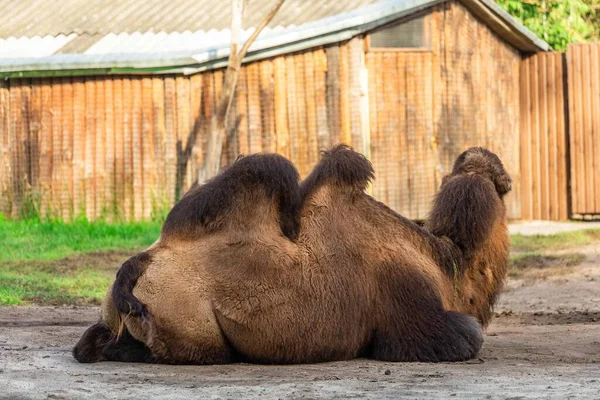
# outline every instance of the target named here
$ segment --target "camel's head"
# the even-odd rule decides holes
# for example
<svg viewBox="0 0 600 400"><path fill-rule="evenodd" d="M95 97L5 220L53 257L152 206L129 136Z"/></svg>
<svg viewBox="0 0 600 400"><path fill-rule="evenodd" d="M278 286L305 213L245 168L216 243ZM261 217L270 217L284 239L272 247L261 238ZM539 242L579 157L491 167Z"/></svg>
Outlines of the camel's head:
<svg viewBox="0 0 600 400"><path fill-rule="evenodd" d="M482 147L472 147L462 153L456 160L451 174L446 178L459 175L474 174L484 176L494 183L497 193L501 197L510 192L512 185L512 179L504 167L498 156L492 152Z"/></svg>

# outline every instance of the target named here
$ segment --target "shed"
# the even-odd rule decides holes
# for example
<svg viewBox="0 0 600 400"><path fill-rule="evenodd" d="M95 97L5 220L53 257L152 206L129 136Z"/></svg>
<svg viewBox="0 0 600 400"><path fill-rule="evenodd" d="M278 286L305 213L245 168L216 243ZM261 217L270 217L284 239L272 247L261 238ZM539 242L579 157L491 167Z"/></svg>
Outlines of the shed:
<svg viewBox="0 0 600 400"><path fill-rule="evenodd" d="M432 198L456 156L470 145L486 146L499 154L516 183L506 202L510 218L521 219L520 108L520 61L527 55L548 50L548 46L490 0L287 0L274 20L251 47L240 75L232 116L236 129L227 136L223 164L231 163L238 155L262 151L277 152L291 159L304 177L318 160L320 150L339 142L348 143L371 159L377 176L370 190L375 197L411 219L425 219ZM0 212L15 217L37 213L69 219L76 217L140 220L164 213L193 182L204 157L209 120L222 85L229 48L229 3L206 0L133 0L121 1L87 0L38 1L6 0L0 18L0 139ZM254 26L273 0L250 0L245 24ZM195 128L200 132L188 155L185 150Z"/></svg>

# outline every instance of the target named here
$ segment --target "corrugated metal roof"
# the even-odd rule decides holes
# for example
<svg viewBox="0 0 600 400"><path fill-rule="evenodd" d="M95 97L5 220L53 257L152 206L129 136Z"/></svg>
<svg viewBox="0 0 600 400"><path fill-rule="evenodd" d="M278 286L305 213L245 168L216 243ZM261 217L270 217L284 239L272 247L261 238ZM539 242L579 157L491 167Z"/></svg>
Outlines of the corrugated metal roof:
<svg viewBox="0 0 600 400"><path fill-rule="evenodd" d="M2 13L0 13L0 38L16 37L51 36L78 34L100 35L141 32L173 32L221 30L229 28L231 17L230 1L224 0L37 0L2 0ZM270 25L272 27L298 25L346 12L365 5L374 4L382 0L286 0ZM250 27L257 25L264 13L276 1L272 0L249 0L247 4L244 17L244 25Z"/></svg>
<svg viewBox="0 0 600 400"><path fill-rule="evenodd" d="M164 35L173 33L170 43L176 43L182 35L194 33L201 37L203 32L222 32L223 37L230 34L227 30L230 24L231 12L230 2L222 0L16 0L2 0L2 13L0 13L0 58L12 58L16 55L7 47L2 45L8 39L21 41L27 45L19 56L40 57L55 53L85 53L105 37L109 43L116 36L122 38L152 33ZM383 0L342 0L334 1L312 0L287 0L269 25L270 29L277 27L283 28L303 24L352 10L365 5L374 4ZM244 26L249 28L258 24L266 9L271 7L275 0L252 0L247 2L244 18ZM28 38L39 37L69 37L68 46L56 48L57 41L49 44L48 48L26 53ZM199 42L196 47L203 47L203 43ZM118 49L122 53L129 50ZM191 48L187 45L179 48ZM96 50L92 50L91 54L96 54ZM105 48L105 42L100 47Z"/></svg>
<svg viewBox="0 0 600 400"><path fill-rule="evenodd" d="M27 71L76 71L81 74L83 69L96 69L103 73L168 72L192 72L224 65L229 52L230 33L226 28L216 29L187 30L169 32L158 30L138 31L132 28L119 32L86 32L68 41L52 55L47 51L15 57L14 53L6 53L4 60L0 49L0 74L7 76L28 76ZM327 2L327 6L310 8L303 3L317 4L316 0L286 0L287 11L273 22L273 27L265 29L250 48L246 61L254 60L346 40L356 35L440 3L447 0L340 0L334 4ZM473 9L498 33L517 48L526 51L549 50L548 45L504 12L490 0L459 0ZM162 21L158 26L177 26L186 27L189 22L179 10L196 3L191 1L175 0L175 11L165 19L174 21ZM140 13L146 22L135 21L134 25L138 27L147 26L155 21L160 12L152 9L156 12ZM90 6L86 9L93 10L91 26L111 30L117 26L102 28L96 22L106 11ZM87 38L86 48L77 52L64 50L70 47L76 49L75 41L79 38ZM223 0L214 3L214 8L228 15L229 3ZM262 14L251 7L246 11L257 21ZM227 26L229 17L220 17L223 28ZM250 35L252 28L243 32L242 39ZM303 16L294 19L289 15L296 12ZM250 4L266 4L257 0L251 0ZM250 26L254 20L248 17L245 21ZM122 3L133 4L138 0L129 0ZM340 13L336 12L345 7L351 9ZM155 4L159 1L145 0L149 4ZM355 7L362 2L371 4ZM127 20L127 15L121 15L120 19ZM77 0L63 0L74 4ZM222 27L216 21L212 26ZM291 22L305 21L297 25ZM88 4L97 4L96 0Z"/></svg>

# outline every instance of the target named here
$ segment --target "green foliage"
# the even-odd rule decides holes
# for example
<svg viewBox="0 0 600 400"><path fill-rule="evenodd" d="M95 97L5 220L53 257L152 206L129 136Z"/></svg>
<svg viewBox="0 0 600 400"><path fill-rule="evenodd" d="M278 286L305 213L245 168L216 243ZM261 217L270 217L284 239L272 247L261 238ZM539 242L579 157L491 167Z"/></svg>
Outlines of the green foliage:
<svg viewBox="0 0 600 400"><path fill-rule="evenodd" d="M596 7L600 0L563 0L559 1L541 0L497 0L497 3L520 21L528 28L552 46L553 50L565 50L568 43L581 42L592 40L597 37L598 27L592 20Z"/></svg>
<svg viewBox="0 0 600 400"><path fill-rule="evenodd" d="M114 249L132 249L150 245L159 237L161 226L160 222L116 223L97 222L91 223L84 219L79 219L71 223L66 223L59 221L41 221L37 219L14 221L0 219L0 262L12 260L56 260L74 254L95 251L102 251Z"/></svg>

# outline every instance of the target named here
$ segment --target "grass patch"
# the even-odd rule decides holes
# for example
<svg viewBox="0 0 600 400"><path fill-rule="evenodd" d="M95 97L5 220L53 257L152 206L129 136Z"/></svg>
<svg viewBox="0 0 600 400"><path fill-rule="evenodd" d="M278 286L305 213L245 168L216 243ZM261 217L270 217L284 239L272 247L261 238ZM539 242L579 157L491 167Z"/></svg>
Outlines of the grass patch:
<svg viewBox="0 0 600 400"><path fill-rule="evenodd" d="M73 223L55 222L42 222L35 220L14 221L0 220L0 263L6 261L33 260L57 260L71 255L95 251L136 249L150 245L157 239L160 233L161 224L157 222L124 223L118 224L99 222L78 221Z"/></svg>
<svg viewBox="0 0 600 400"><path fill-rule="evenodd" d="M51 305L82 305L99 304L104 296L109 285L114 279L118 269L125 260L138 251L133 249L126 251L115 251L97 252L73 255L59 260L36 260L6 261L0 262L0 305L23 305L28 304Z"/></svg>
<svg viewBox="0 0 600 400"><path fill-rule="evenodd" d="M585 259L585 255L577 253L554 255L542 255L538 253L527 253L512 256L509 265L508 276L512 278L521 279L544 279L550 276L554 276L565 275L572 272L574 267L582 263Z"/></svg>
<svg viewBox="0 0 600 400"><path fill-rule="evenodd" d="M511 236L512 242L512 252L529 253L535 252L563 250L575 247L588 245L600 240L600 229L588 229L569 232L563 232L551 235L535 235L529 236L517 234Z"/></svg>
<svg viewBox="0 0 600 400"><path fill-rule="evenodd" d="M159 237L161 226L160 222L120 223L116 224L101 222L78 221L73 223L53 222L41 222L37 220L7 221L0 219L0 305L40 304L45 305L74 304L99 304L120 265L129 257L141 249L150 245Z"/></svg>

